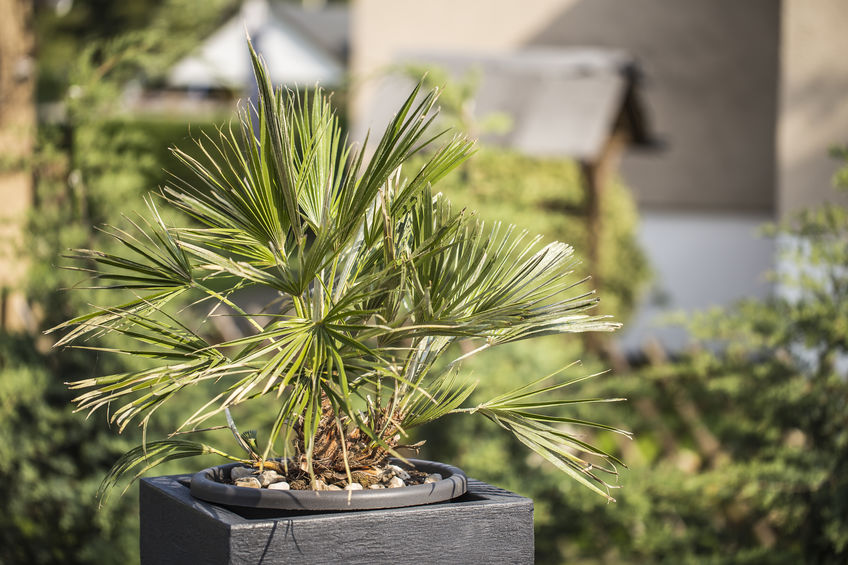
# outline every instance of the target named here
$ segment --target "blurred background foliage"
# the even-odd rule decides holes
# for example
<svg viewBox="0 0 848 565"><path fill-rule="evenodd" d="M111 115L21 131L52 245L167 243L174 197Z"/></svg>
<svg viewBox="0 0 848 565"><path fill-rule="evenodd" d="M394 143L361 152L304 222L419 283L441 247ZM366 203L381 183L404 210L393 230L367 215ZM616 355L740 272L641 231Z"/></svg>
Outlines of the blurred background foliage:
<svg viewBox="0 0 848 565"><path fill-rule="evenodd" d="M766 227L766 233L778 238L786 266L775 276L782 292L766 301L743 301L731 309L706 311L686 321L698 342L684 354L669 360L660 348L647 348L643 360L591 381L581 391L583 397L623 396L629 399L627 408L582 407L596 417L605 409L604 421L624 425L635 432L635 440L607 437L618 445L607 445L631 467L621 475L624 488L615 505L607 505L576 485L561 480L556 472L484 423L460 420L427 432L431 456L455 463L475 475L535 499L538 563L843 563L848 555L848 336L848 209L830 204L803 213L784 225ZM586 353L554 341L540 341L521 349L503 349L465 364L481 379L481 389L553 370ZM598 362L590 357L585 366L570 371L597 371ZM845 151L835 152L844 163L837 176L845 187Z"/></svg>
<svg viewBox="0 0 848 565"><path fill-rule="evenodd" d="M706 312L687 322L700 342L684 354L669 360L659 347L628 363L615 360L617 371L589 380L579 396L625 396L627 405L582 407L575 411L635 431L635 441L610 436L593 439L625 460L617 503L611 505L572 482L484 420L452 416L418 435L427 442L422 455L458 465L474 476L534 498L538 563L844 563L848 558L848 391L845 371L848 337L848 210L831 205L804 213L793 222L768 228L794 266L777 274L782 292L768 301L746 301L729 310ZM234 11L235 1L148 0L128 2L77 1L61 19L51 4L38 4L35 22L38 50L40 104L60 103L39 125L38 149L31 165L36 183L36 201L25 250L31 266L26 291L44 330L84 310L92 299L88 291L61 292L80 283L80 273L58 269L67 248L110 246L94 227L140 210L141 197L165 182L164 168L179 173L166 148L174 144L190 149L189 139L225 120L225 116L198 116L186 117L127 115L120 103L128 81L157 82L167 67ZM72 412L64 382L139 362L78 350L52 351L45 336L0 333L0 544L0 563L119 563L137 561L137 500L134 489L98 510L94 494L104 474L121 453L140 442L140 433L114 434L101 415L88 419ZM586 240L585 194L574 162L532 158L485 145L469 163L436 187L459 205L477 210L481 219L506 221L583 248ZM602 309L626 321L650 270L636 242L637 215L627 187L617 180L604 201ZM480 379L479 398L582 360L567 376L602 371L611 361L586 350L581 340L559 337L496 349L465 364L469 378ZM462 123L463 88L456 94L446 93L445 112L459 127L472 131L505 125L497 119L483 124ZM199 462L162 467L164 473L189 471ZM167 411L151 434L162 435L170 425ZM848 185L848 166L836 176Z"/></svg>
<svg viewBox="0 0 848 565"><path fill-rule="evenodd" d="M67 249L81 247L106 248L113 243L95 229L104 222L121 223L121 216L141 209L143 195L164 182L163 167L173 168L167 147L189 138L186 119L169 117L149 118L128 116L120 104L128 80L157 80L157 75L217 25L235 3L217 0L200 5L189 0L132 2L74 2L70 12L60 19L51 4L38 4L34 15L38 53L38 101L47 115L39 125L37 147L31 166L35 182L35 198L23 251L30 267L25 292L43 331L87 308L93 297L89 291L62 292L83 280L81 273L59 269ZM73 414L69 400L74 396L62 383L139 362L129 358L115 359L80 350L53 351L45 336L0 334L0 497L4 511L0 517L0 563L122 563L138 561L137 495L114 497L100 510L95 494L105 472L121 454L142 441L135 429L120 437L107 427L104 414L86 420L83 414ZM194 135L222 120L211 118L192 122Z"/></svg>

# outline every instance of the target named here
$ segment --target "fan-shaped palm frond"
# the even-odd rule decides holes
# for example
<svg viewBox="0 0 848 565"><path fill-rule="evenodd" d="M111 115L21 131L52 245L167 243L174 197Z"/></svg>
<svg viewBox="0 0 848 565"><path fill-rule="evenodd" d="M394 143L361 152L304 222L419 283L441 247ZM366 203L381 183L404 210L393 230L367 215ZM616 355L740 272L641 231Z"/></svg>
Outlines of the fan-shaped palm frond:
<svg viewBox="0 0 848 565"><path fill-rule="evenodd" d="M600 374L593 374L539 388L542 383L551 379L555 373L492 399L466 411L473 413L478 412L511 432L525 445L587 487L611 500L608 489L616 487L600 477L599 473L618 477L614 464L625 466L619 459L579 439L570 429L575 426L601 429L631 438L630 432L603 424L567 417L547 415L538 411L544 409L564 407L571 405L604 402L620 402L625 398L593 398L579 399L554 397L552 393ZM606 461L610 466L596 465L584 459L583 453ZM569 428L562 429L563 424Z"/></svg>
<svg viewBox="0 0 848 565"><path fill-rule="evenodd" d="M486 223L463 211L454 211L443 195L432 193L432 185L472 155L473 143L458 136L429 153L424 165L407 175L403 167L412 155L428 149L442 134L429 134L438 93L413 89L366 160L367 148L351 149L326 96L289 93L272 87L263 64L250 48L259 92L258 108L243 108L235 124L197 142L197 154L174 150L190 175L176 179L162 191L163 200L196 220L196 226L166 227L152 201L148 206L152 221L133 222L133 230L108 229L127 254L80 250L73 254L100 283L98 288L131 296L58 326L70 332L58 343L84 347L113 333L131 341L135 346L96 346L107 351L147 357L159 364L147 369L73 382L70 387L86 391L75 399L79 409L89 411L120 403L110 417L121 429L137 418L144 426L159 407L187 387L207 380L216 383L211 397L187 415L177 432L189 432L236 406L261 396L275 396L278 407L264 445L252 439L251 458L264 466L281 437L295 437L294 454L303 459L310 473L342 464L349 477L352 465L385 458L409 429L451 413L479 412L515 434L521 441L579 481L600 492L602 481L573 450L615 460L559 429L558 425L608 427L544 414L540 409L599 400L551 400L546 397L565 385L518 390L472 408L460 409L475 387L457 376L458 363L465 357L503 343L554 333L613 330L618 324L586 312L598 301L591 291L579 291L572 272L576 261L572 247L556 242L546 244L512 227ZM106 482L173 458L213 452L208 446L172 439L141 446L120 460ZM211 304L211 309L242 320L249 331L239 337L216 342L179 319L186 305ZM275 290L281 297L260 311L245 311L233 293L257 287ZM452 345L461 340L478 341L473 352L449 360Z"/></svg>

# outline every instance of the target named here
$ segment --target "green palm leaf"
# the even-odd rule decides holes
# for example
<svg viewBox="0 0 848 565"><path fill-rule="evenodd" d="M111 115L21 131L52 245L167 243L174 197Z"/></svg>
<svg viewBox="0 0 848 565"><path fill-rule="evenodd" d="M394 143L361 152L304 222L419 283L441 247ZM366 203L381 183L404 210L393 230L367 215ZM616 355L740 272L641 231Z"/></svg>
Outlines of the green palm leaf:
<svg viewBox="0 0 848 565"><path fill-rule="evenodd" d="M569 244L542 241L510 226L485 223L465 211L456 211L432 186L473 154L473 142L458 136L436 147L445 132L431 132L439 92L415 87L371 150L351 148L324 92L303 95L273 88L261 59L250 49L259 95L257 108L244 107L232 124L196 142L196 151L173 151L188 173L163 188L164 201L193 219L193 225L167 226L150 200L147 220L132 222L130 229L106 228L122 249L116 253L77 249L72 255L84 272L97 278L96 290L120 297L53 329L67 331L58 343L147 358L151 364L144 369L71 382L78 410L107 410L120 431L134 420L146 427L156 410L194 384L208 383L210 394L182 420L178 433L190 432L211 419L226 417L232 430L230 408L264 396L275 401L264 445L250 438L250 457L263 464L281 441L283 454L293 450L315 472L312 454L325 435L338 433L357 443L357 453L373 453L373 460L395 452L399 437L412 428L453 413L481 413L516 435L522 442L580 482L601 493L608 487L582 457L584 453L617 464L617 460L568 433L568 426L623 433L617 428L569 417L548 415L547 409L619 399L570 399L557 396L567 384L534 383L470 408L461 408L475 388L458 373L461 360L501 344L550 334L614 330L619 324L588 312L598 299L572 275L577 260ZM111 487L121 474L140 474L160 462L216 451L204 444L169 439L135 449L121 459L103 484ZM228 316L240 323L241 335L224 338L204 334L205 321L220 322L214 316ZM239 292L264 289L275 295L264 307L250 309L239 297ZM451 358L455 343L475 339L473 351ZM423 165L409 171L409 158L424 154ZM349 473L347 443L341 441L345 473ZM206 308L195 325L182 321L184 315L194 316Z"/></svg>
<svg viewBox="0 0 848 565"><path fill-rule="evenodd" d="M122 455L112 467L100 485L97 496L102 500L115 485L126 476L131 475L131 479L122 492L126 492L135 481L152 468L164 463L175 460L206 455L215 455L236 461L243 461L243 460L227 454L213 447L203 443L174 439L170 439L152 442L135 448Z"/></svg>

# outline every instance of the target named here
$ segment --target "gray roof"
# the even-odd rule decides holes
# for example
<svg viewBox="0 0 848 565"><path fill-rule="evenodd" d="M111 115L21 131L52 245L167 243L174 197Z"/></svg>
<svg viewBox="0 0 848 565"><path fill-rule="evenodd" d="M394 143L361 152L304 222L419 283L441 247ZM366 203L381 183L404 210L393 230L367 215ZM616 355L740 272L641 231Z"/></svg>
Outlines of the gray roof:
<svg viewBox="0 0 848 565"><path fill-rule="evenodd" d="M329 6L313 10L291 5L272 5L266 0L246 0L239 11L210 36L200 43L193 52L176 63L167 76L170 86L194 88L250 88L253 83L253 74L245 39L245 31L249 34L257 51L265 57L271 79L274 83L292 85L312 85L318 82L325 86L335 86L342 82L346 71L349 34L349 13L346 6Z"/></svg>
<svg viewBox="0 0 848 565"><path fill-rule="evenodd" d="M272 10L278 18L291 22L296 25L301 33L308 36L313 43L319 45L332 55L341 63L346 63L348 58L350 39L350 8L344 4L328 4L314 9L306 8L296 4L282 3L272 4Z"/></svg>
<svg viewBox="0 0 848 565"><path fill-rule="evenodd" d="M480 73L480 82L475 101L475 114L479 118L495 112L508 114L512 119L512 128L505 134L483 136L486 142L512 148L536 156L565 156L583 160L594 160L599 156L607 139L618 124L626 124L635 142L646 142L649 137L637 99L637 73L634 61L624 51L592 48L559 48L555 49L538 49L499 54L472 55L407 53L400 60L438 66L457 77L474 68ZM388 78L381 87L377 99L381 108L394 107L386 100L387 95L394 98L409 87L396 78ZM379 117L379 109L371 112L374 118Z"/></svg>

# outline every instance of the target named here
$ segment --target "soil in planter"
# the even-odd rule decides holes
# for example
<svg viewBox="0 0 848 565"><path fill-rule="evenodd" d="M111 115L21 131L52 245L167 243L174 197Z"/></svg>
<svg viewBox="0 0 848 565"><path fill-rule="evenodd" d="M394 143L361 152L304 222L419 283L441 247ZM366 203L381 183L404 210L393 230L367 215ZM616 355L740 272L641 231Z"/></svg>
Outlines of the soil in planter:
<svg viewBox="0 0 848 565"><path fill-rule="evenodd" d="M272 462L273 469L267 468L263 471L247 466L235 467L230 470L230 484L250 488L265 488L279 490L352 490L396 488L438 481L443 478L438 474L428 474L415 469L411 469L388 463L367 469L351 470L351 477L354 481L350 483L346 473L325 474L320 478L316 478L314 488L310 481L309 474L292 460L288 460L286 465L282 462Z"/></svg>

